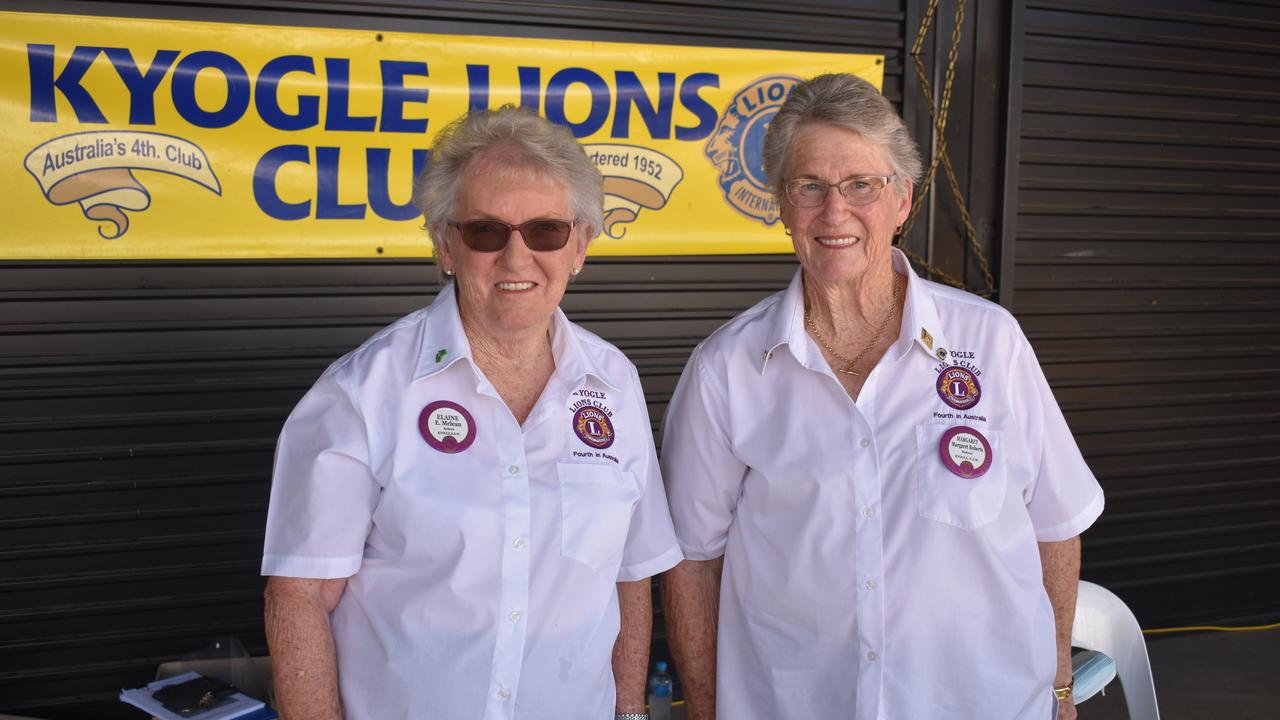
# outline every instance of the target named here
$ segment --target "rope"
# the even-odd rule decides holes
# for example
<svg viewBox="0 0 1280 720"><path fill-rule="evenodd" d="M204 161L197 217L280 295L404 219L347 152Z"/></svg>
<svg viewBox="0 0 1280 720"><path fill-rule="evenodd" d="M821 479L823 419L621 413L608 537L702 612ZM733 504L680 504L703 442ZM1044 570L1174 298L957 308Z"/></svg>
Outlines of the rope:
<svg viewBox="0 0 1280 720"><path fill-rule="evenodd" d="M969 246L977 260L985 281L985 289L977 294L990 298L995 292L994 281L987 258L980 245L961 189L949 156L945 132L958 57L966 0L958 0L941 100L938 104L921 58L923 45L935 18L939 0L930 0L911 51L922 93L926 101L938 141L927 172L922 180L908 216L899 234L899 239L909 232L936 176L939 165L943 167L966 232ZM930 275L958 288L965 288L965 283L930 263L913 252L900 247L909 257L928 271Z"/></svg>
<svg viewBox="0 0 1280 720"><path fill-rule="evenodd" d="M1149 635L1199 631L1236 632L1246 632L1270 630L1280 628L1280 623L1274 623L1266 625L1230 627L1231 626L1193 626L1147 629L1142 630L1143 634Z"/></svg>

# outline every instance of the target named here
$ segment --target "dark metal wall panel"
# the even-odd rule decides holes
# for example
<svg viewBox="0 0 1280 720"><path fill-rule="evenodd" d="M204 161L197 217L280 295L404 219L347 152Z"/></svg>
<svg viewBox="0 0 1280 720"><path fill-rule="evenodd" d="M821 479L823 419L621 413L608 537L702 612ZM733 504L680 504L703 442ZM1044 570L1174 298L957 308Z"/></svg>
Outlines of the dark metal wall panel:
<svg viewBox="0 0 1280 720"><path fill-rule="evenodd" d="M158 663L194 650L217 634L237 634L254 652L263 650L259 561L274 441L286 414L326 365L399 316L430 301L436 289L434 266L422 261L342 261L17 263L0 261L0 710L51 718L131 718L137 714L113 701L119 689L148 681ZM886 92L896 103L903 101L905 13L898 0L816 1L783 5L761 2L571 2L267 2L9 3L13 9L256 23L788 49L886 54ZM659 420L690 349L718 325L787 282L795 266L792 256L593 258L563 303L571 318L618 344L640 367L654 421ZM654 654L665 654L660 632Z"/></svg>
<svg viewBox="0 0 1280 720"><path fill-rule="evenodd" d="M1108 510L1085 538L1084 575L1118 592L1147 626L1280 618L1280 417L1275 386L1280 376L1280 66L1280 7L1259 2L1073 1L1017 3L1013 43L1021 46L1012 153L1017 185L1009 188L1015 226L1008 237L1004 299L1025 327L1089 461L1108 493Z"/></svg>

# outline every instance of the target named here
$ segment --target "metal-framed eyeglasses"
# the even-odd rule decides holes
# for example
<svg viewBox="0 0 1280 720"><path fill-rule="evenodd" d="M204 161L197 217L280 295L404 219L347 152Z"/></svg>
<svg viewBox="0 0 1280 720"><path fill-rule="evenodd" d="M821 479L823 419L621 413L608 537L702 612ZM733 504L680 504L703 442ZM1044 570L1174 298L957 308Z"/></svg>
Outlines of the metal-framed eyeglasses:
<svg viewBox="0 0 1280 720"><path fill-rule="evenodd" d="M849 177L836 183L830 183L816 178L800 178L787 181L784 185L787 197L793 206L800 208L818 207L824 203L830 189L834 186L849 205L862 206L876 202L887 185L899 176L894 175L861 175Z"/></svg>
<svg viewBox="0 0 1280 720"><path fill-rule="evenodd" d="M512 225L498 220L482 219L462 221L450 221L448 225L458 229L462 242L470 249L477 252L498 252L505 248L513 231L519 231L525 245L531 250L545 252L559 250L567 244L575 223L570 221L546 218L531 220L518 225Z"/></svg>

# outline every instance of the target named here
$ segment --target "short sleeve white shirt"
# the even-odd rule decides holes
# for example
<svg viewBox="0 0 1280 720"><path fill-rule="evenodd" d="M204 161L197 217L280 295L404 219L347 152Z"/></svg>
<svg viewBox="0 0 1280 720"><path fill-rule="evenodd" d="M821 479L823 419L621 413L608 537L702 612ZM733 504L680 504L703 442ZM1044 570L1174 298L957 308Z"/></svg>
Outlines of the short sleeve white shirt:
<svg viewBox="0 0 1280 720"><path fill-rule="evenodd" d="M684 371L665 420L662 463L677 536L686 558L701 560L724 556L718 639L718 714L731 720L982 718L986 720L1046 720L1054 715L1055 632L1052 608L1043 584L1037 542L1067 540L1087 528L1103 510L1103 495L1063 419L1030 346L1012 316L994 303L914 276L904 256L894 250L894 268L909 279L900 335L867 378L856 403L845 393L804 326L800 271L788 287L732 320L697 347Z"/></svg>
<svg viewBox="0 0 1280 720"><path fill-rule="evenodd" d="M342 704L347 720L609 718L615 713L611 653L620 627L616 582L648 578L681 560L672 529L638 374L620 351L556 313L549 329L557 368L522 428L473 361L450 284L430 306L401 319L331 366L291 413L279 439L268 519L262 574L314 578L349 578L332 620Z"/></svg>

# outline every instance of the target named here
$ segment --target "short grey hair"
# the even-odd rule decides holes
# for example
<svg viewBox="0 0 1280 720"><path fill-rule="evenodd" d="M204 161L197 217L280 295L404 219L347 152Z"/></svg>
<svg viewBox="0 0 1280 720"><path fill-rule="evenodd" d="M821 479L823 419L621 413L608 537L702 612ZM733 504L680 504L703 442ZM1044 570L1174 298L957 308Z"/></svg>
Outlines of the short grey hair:
<svg viewBox="0 0 1280 720"><path fill-rule="evenodd" d="M783 198L791 144L798 133L806 125L824 123L847 129L887 149L894 174L899 175L899 186L918 181L922 172L922 163L918 146L905 123L887 99L870 83L854 74L822 74L794 86L785 102L770 122L764 142L763 165L770 187L779 201Z"/></svg>
<svg viewBox="0 0 1280 720"><path fill-rule="evenodd" d="M603 190L601 173L567 127L553 124L529 110L511 105L505 105L495 110L473 110L457 118L439 132L433 144L427 167L414 181L413 204L422 213L438 259L440 243L445 242L465 173L477 161L491 161L514 171L531 170L560 183L566 190L575 222L589 240L597 236L603 226Z"/></svg>

